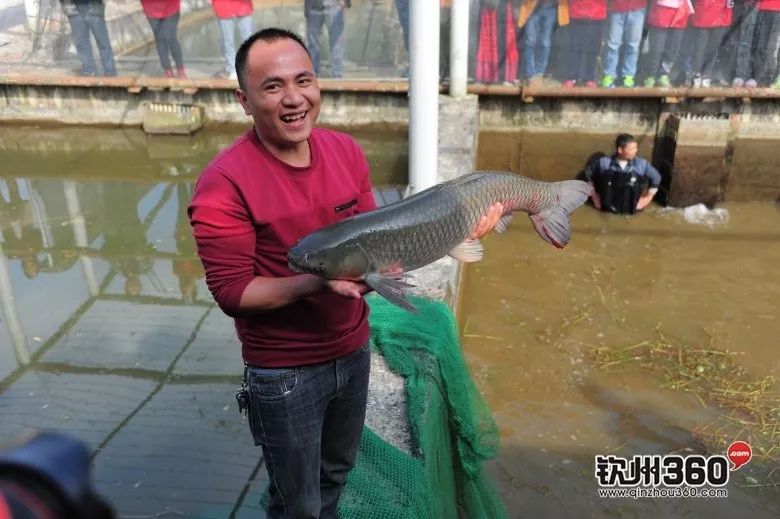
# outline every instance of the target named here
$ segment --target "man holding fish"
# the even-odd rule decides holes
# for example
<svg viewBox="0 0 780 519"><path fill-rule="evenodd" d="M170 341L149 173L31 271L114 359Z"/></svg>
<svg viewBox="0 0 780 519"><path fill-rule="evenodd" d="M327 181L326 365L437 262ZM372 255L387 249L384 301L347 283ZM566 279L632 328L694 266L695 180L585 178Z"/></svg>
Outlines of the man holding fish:
<svg viewBox="0 0 780 519"><path fill-rule="evenodd" d="M301 258L290 252L302 238L372 213L376 210L366 158L357 143L346 134L314 127L321 105L320 92L310 57L299 36L284 30L272 28L260 31L243 43L235 58L239 85L235 96L254 121L254 127L215 157L199 177L188 212L210 290L223 312L234 318L245 362L250 428L256 445L262 445L271 483L268 517L336 517L337 502L355 460L365 416L369 371L368 308L362 297L373 287L401 300L406 259L398 256L390 265L385 254L376 255L367 241L361 246L376 257L368 271L333 275L308 262L321 260L322 250L299 250ZM453 253L473 261L481 251L478 240L499 224L505 213L521 207L516 196L473 206L481 214L464 219L470 230L458 237L459 230L447 234L465 244ZM533 203L546 210L547 194L532 193ZM568 241L568 226L565 235L551 229L552 240ZM429 250L423 261L438 254ZM536 230L546 228L541 218ZM505 209L501 202L516 204Z"/></svg>

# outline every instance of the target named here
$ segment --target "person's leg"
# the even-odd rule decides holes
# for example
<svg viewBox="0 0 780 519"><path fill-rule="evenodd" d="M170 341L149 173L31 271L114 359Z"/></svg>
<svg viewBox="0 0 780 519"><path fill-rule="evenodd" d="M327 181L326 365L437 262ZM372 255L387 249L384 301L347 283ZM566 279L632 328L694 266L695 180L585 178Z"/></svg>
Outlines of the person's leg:
<svg viewBox="0 0 780 519"><path fill-rule="evenodd" d="M305 17L306 23L307 47L311 57L315 74L320 75L320 36L323 24L325 20L325 15L320 9L312 9L307 12Z"/></svg>
<svg viewBox="0 0 780 519"><path fill-rule="evenodd" d="M73 40L81 66L81 73L87 75L95 75L97 71L90 40L89 29L85 15L81 12L75 12L77 13L67 16L70 24Z"/></svg>
<svg viewBox="0 0 780 519"><path fill-rule="evenodd" d="M735 51L733 54L735 63L732 68L735 72L734 80L740 80L747 81L753 78L753 60L754 58L753 45L756 32L756 22L758 14L757 8L740 2L740 15L738 19L740 21L738 38ZM740 83L734 86L742 86Z"/></svg>
<svg viewBox="0 0 780 519"><path fill-rule="evenodd" d="M660 80L661 86L670 86L669 80L669 76L674 65L679 56L680 45L686 29L669 29L660 64L661 74Z"/></svg>
<svg viewBox="0 0 780 519"><path fill-rule="evenodd" d="M330 48L331 69L332 77L339 78L343 77L344 29L344 9L337 5L329 11L328 18L328 32Z"/></svg>
<svg viewBox="0 0 780 519"><path fill-rule="evenodd" d="M252 34L252 15L246 15L237 19L239 34L241 39L241 43L248 39Z"/></svg>
<svg viewBox="0 0 780 519"><path fill-rule="evenodd" d="M90 13L87 17L87 22L94 37L99 51L104 75L109 76L116 76L117 74L111 43L106 24L103 4L90 4Z"/></svg>
<svg viewBox="0 0 780 519"><path fill-rule="evenodd" d="M585 35L582 66L580 76L585 83L593 83L596 79L596 67L601 45L601 37L603 30L604 21L600 20L588 20L586 23L586 31Z"/></svg>
<svg viewBox="0 0 780 519"><path fill-rule="evenodd" d="M709 30L708 39L703 59L702 68L702 78L708 80L712 80L714 71L719 58L719 53L723 45L728 29L727 27L717 27Z"/></svg>
<svg viewBox="0 0 780 519"><path fill-rule="evenodd" d="M409 49L409 0L395 0L395 2L399 23L402 29L405 47L408 55ZM469 22L473 24L473 21Z"/></svg>
<svg viewBox="0 0 780 519"><path fill-rule="evenodd" d="M624 32L628 19L627 13L623 12L611 12L608 17L608 31L603 60L603 73L602 86L607 87L613 86L616 74L620 51L624 38Z"/></svg>
<svg viewBox="0 0 780 519"><path fill-rule="evenodd" d="M646 56L646 75L645 86L654 86L658 78L663 52L668 34L669 29L651 26L648 33L649 43L649 50Z"/></svg>
<svg viewBox="0 0 780 519"><path fill-rule="evenodd" d="M633 86L631 85L625 85L627 79L632 83L637 71L637 66L639 55L646 10L643 8L629 12L627 17L623 35L624 47L624 53L621 68L621 77L623 78L624 86Z"/></svg>
<svg viewBox="0 0 780 519"><path fill-rule="evenodd" d="M582 20L575 19L570 21L569 28L568 59L567 76L570 81L576 81L580 80L580 71L582 67L584 38L587 32L585 28L586 22Z"/></svg>
<svg viewBox="0 0 780 519"><path fill-rule="evenodd" d="M184 68L183 56L180 44L177 35L178 25L180 16L178 12L163 20L165 25L163 33L169 49L177 68L180 70Z"/></svg>
<svg viewBox="0 0 780 519"><path fill-rule="evenodd" d="M169 71L171 67L167 42L165 39L164 31L165 25L165 19L151 18L147 18L152 29L155 41L156 48L161 65L164 71Z"/></svg>
<svg viewBox="0 0 780 519"><path fill-rule="evenodd" d="M537 67L535 62L537 50L537 45L539 44L541 21L542 18L539 6L528 19L524 27L523 42L523 74L525 79L529 80L536 75Z"/></svg>
<svg viewBox="0 0 780 519"><path fill-rule="evenodd" d="M557 8L555 4L551 5L546 5L541 8L541 15L539 35L537 40L535 62L536 67L535 74L542 77L547 71L551 49L553 32L557 19Z"/></svg>
<svg viewBox="0 0 780 519"><path fill-rule="evenodd" d="M694 86L701 86L702 71L709 39L710 29L693 27L688 29L691 31L691 39L693 46L692 70L694 81Z"/></svg>
<svg viewBox="0 0 780 519"><path fill-rule="evenodd" d="M770 84L774 87L780 87L780 76L778 73L778 54L780 51L780 12L773 11L768 13L770 21L768 33L766 52L766 59L764 63L763 75L765 79L766 83Z"/></svg>
<svg viewBox="0 0 780 519"><path fill-rule="evenodd" d="M225 71L231 75L235 73L235 39L234 35L235 31L234 22L232 18L218 19L222 43L223 58L225 63Z"/></svg>
<svg viewBox="0 0 780 519"><path fill-rule="evenodd" d="M337 504L346 482L348 473L355 463L364 423L367 398L370 367L370 352L367 344L364 348L337 360L337 395L330 403L326 411L322 430L320 486L322 508L320 517L324 519L336 519Z"/></svg>
<svg viewBox="0 0 780 519"><path fill-rule="evenodd" d="M247 374L250 399L250 429L256 445L261 445L270 481L268 490L270 499L267 518L272 519L291 518L319 518L321 508L320 483L321 436L325 411L336 394L336 382L334 361L301 368L249 368Z"/></svg>

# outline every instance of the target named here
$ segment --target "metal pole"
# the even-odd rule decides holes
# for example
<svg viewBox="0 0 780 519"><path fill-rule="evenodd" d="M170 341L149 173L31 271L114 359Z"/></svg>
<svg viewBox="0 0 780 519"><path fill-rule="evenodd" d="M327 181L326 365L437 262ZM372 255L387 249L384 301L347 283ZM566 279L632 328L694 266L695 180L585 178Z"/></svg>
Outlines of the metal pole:
<svg viewBox="0 0 780 519"><path fill-rule="evenodd" d="M468 57L469 47L469 0L452 0L451 13L450 52L450 80L449 95L456 98L463 97L467 94Z"/></svg>
<svg viewBox="0 0 780 519"><path fill-rule="evenodd" d="M0 303L2 307L3 318L12 341L14 348L17 361L20 365L25 365L30 363L30 355L28 342L18 312L13 294L13 288L11 283L5 254L2 249L2 241L0 241Z"/></svg>
<svg viewBox="0 0 780 519"><path fill-rule="evenodd" d="M410 189L412 193L419 192L438 183L437 167L438 163L439 63L440 6L438 0L415 0L410 2L410 72L409 95L409 167Z"/></svg>

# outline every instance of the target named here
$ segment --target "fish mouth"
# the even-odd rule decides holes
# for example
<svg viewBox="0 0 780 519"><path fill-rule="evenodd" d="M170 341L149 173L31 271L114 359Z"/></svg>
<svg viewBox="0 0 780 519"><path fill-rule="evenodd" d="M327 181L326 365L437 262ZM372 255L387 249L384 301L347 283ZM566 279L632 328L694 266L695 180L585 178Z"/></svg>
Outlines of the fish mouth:
<svg viewBox="0 0 780 519"><path fill-rule="evenodd" d="M288 261L288 267L292 272L299 273L304 273L304 271L299 267L293 263Z"/></svg>

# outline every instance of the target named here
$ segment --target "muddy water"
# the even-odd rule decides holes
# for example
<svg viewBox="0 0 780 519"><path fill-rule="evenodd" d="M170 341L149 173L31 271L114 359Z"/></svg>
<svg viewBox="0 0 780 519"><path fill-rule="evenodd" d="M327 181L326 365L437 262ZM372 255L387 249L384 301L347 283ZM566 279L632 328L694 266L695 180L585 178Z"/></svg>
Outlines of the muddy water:
<svg viewBox="0 0 780 519"><path fill-rule="evenodd" d="M247 424L238 417L234 396L242 361L232 322L213 305L195 249L185 211L198 173L215 154L234 140L244 129L209 130L190 137L148 137L138 130L16 127L0 129L0 445L29 429L53 429L76 435L94 451L94 480L98 490L124 517L263 517L259 498L268 480L257 448L252 445ZM406 132L353 130L370 163L378 203L396 201L406 183Z"/></svg>
<svg viewBox="0 0 780 519"><path fill-rule="evenodd" d="M727 411L683 391L661 388L662 380L647 367L633 366L616 373L598 367L591 354L595 347L618 349L659 338L659 331L691 347L710 347L739 353L736 360L752 378L780 377L780 352L777 348L780 323L780 207L772 203L725 204L731 221L714 227L686 223L680 211L668 212L656 206L633 218L601 214L586 206L574 213L572 243L563 251L557 251L537 237L526 217L519 215L505 235L486 238L486 259L467 268L461 299L460 320L468 363L501 428L501 454L490 467L513 517L685 517L776 517L780 510L780 492L758 486L772 466L755 464L732 474L726 499L599 499L594 472L594 455L609 453L621 455L703 452L707 444L697 441L694 431L721 418ZM495 135L480 150L480 167L521 168L527 174L550 179L569 178L593 150L609 150L609 137L568 138L565 148L552 136L503 136L505 146L498 153ZM752 430L748 429L734 440L748 438Z"/></svg>

